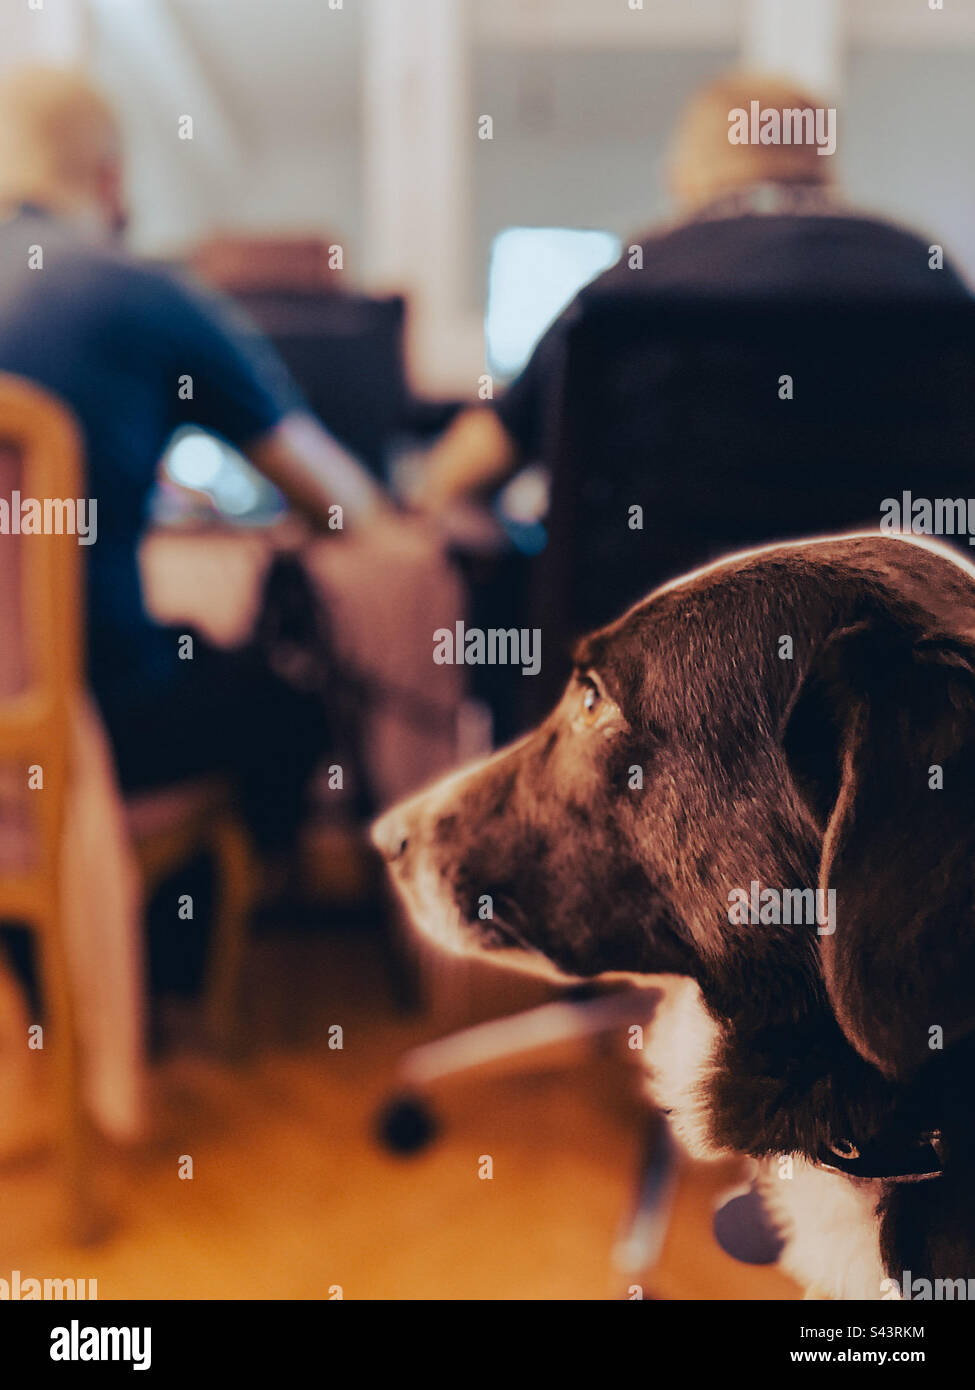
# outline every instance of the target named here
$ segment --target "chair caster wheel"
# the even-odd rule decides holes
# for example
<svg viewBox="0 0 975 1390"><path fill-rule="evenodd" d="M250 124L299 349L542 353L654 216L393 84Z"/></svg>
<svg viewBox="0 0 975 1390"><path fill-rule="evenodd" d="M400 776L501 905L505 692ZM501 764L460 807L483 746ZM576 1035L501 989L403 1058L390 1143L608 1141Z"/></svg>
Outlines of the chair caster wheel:
<svg viewBox="0 0 975 1390"><path fill-rule="evenodd" d="M404 1094L390 1100L379 1113L376 1123L376 1130L381 1143L391 1152L401 1156L408 1156L419 1152L428 1146L437 1135L438 1125L434 1115L425 1101L419 1096Z"/></svg>

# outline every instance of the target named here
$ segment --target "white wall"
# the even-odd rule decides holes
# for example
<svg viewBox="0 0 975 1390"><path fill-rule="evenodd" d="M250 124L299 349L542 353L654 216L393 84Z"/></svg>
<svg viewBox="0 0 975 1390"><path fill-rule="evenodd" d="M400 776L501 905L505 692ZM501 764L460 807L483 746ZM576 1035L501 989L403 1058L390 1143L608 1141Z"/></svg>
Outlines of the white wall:
<svg viewBox="0 0 975 1390"><path fill-rule="evenodd" d="M699 85L735 63L735 49L642 50L627 52L536 48L520 51L483 47L475 58L471 113L492 113L495 138L472 147L472 246L468 291L471 308L481 306L491 239L504 227L517 224L591 227L626 236L645 228L670 211L663 160L677 113Z"/></svg>
<svg viewBox="0 0 975 1390"><path fill-rule="evenodd" d="M94 18L91 64L123 115L127 135L135 246L148 252L173 252L216 229L324 231L349 247L349 269L354 273L357 247L361 244L361 124L362 14L357 0L347 0L341 10L331 10L325 0L96 0L89 0ZM186 113L194 116L194 140L177 139L177 119Z"/></svg>
<svg viewBox="0 0 975 1390"><path fill-rule="evenodd" d="M851 197L940 238L975 279L975 4L931 11L924 0L645 0L640 11L623 0L341 0L273 0L87 0L94 16L93 63L121 107L130 136L136 243L145 250L170 252L217 228L319 231L343 241L350 280L381 288L402 287L415 305L413 352L417 376L431 390L469 391L484 364L480 324L489 240L510 223L596 226L627 235L666 211L661 161L676 114L693 87L743 54L765 54L798 71L815 59L840 108L840 165ZM193 144L175 140L176 118L194 113L197 125ZM495 119L495 140L478 142L474 120L485 112ZM452 35L439 46L420 30L446 17ZM790 21L801 3L803 42ZM46 0L51 13L72 0Z"/></svg>
<svg viewBox="0 0 975 1390"><path fill-rule="evenodd" d="M0 37L0 72L26 60L59 63L69 63L79 59L83 51L86 25L85 0L49 0L39 9L30 6L27 0L7 0L3 7Z"/></svg>
<svg viewBox="0 0 975 1390"><path fill-rule="evenodd" d="M955 50L857 45L848 57L839 120L841 168L846 186L866 205L901 220L946 246L975 287L975 51L966 46Z"/></svg>

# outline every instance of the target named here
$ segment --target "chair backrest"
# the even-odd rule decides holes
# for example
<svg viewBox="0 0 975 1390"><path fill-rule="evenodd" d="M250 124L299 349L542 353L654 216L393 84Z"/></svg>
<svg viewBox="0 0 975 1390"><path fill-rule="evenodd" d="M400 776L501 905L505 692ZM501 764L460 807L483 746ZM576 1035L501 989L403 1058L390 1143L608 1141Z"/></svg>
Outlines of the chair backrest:
<svg viewBox="0 0 975 1390"><path fill-rule="evenodd" d="M0 372L0 502L7 510L0 529L0 697L39 693L54 701L79 688L82 670L81 565L79 539L64 528L81 494L82 454L78 431L67 409L53 396L27 381ZM62 532L23 533L25 512L35 501L40 504L41 525L62 526ZM56 503L71 502L67 513Z"/></svg>
<svg viewBox="0 0 975 1390"><path fill-rule="evenodd" d="M53 847L64 799L71 705L82 683L83 620L81 562L77 535L54 529L65 513L59 503L77 504L82 476L80 436L68 411L54 397L28 382L0 372L0 756L5 764L4 789L26 789L26 765L36 762L44 768L44 795L35 801L49 851ZM7 794L3 822L8 825L16 821L16 810ZM33 521L25 519L37 510L43 530L34 534Z"/></svg>
<svg viewBox="0 0 975 1390"><path fill-rule="evenodd" d="M909 491L917 498L975 497L975 310L973 302L838 303L650 298L617 292L591 293L568 335L565 369L549 403L548 459L554 472L548 544L537 570L536 605L545 625L549 696L565 676L558 658L576 635L608 621L660 583L735 549L832 531L879 528L883 500ZM956 543L974 559L965 534Z"/></svg>

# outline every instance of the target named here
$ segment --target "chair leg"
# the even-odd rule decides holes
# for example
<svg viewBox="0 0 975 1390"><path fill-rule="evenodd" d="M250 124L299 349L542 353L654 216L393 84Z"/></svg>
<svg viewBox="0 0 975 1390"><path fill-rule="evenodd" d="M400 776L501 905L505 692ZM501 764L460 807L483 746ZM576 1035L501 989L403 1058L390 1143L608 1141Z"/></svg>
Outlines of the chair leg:
<svg viewBox="0 0 975 1390"><path fill-rule="evenodd" d="M256 898L255 853L244 827L233 816L224 816L215 827L212 837L216 871L216 890L213 929L206 984L205 1013L208 1034L219 1051L229 1057L239 1057L243 1050L243 1033L241 1015L241 981L250 915Z"/></svg>
<svg viewBox="0 0 975 1390"><path fill-rule="evenodd" d="M57 1152L62 1182L64 1221L69 1239L76 1244L89 1244L101 1237L107 1229L106 1215L99 1206L96 1188L92 1179L93 1165L92 1135L83 1102L81 1061L66 954L55 917L44 922L40 937L42 991L46 1009L45 1034L50 1058Z"/></svg>
<svg viewBox="0 0 975 1390"><path fill-rule="evenodd" d="M469 1069L493 1063L516 1062L525 1054L553 1044L598 1035L634 1018L646 1023L652 1016L661 993L658 989L635 990L626 989L599 995L584 1002L562 999L515 1014L471 1026L445 1037L410 1050L399 1060L398 1069L401 1082L411 1089L424 1089L443 1079L461 1074Z"/></svg>

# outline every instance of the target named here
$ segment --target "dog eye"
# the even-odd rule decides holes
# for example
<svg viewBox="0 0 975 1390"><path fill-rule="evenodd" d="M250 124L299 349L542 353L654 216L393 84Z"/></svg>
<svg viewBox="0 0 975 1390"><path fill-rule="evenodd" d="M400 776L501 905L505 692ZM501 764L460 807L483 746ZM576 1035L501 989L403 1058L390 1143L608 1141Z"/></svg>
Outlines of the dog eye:
<svg viewBox="0 0 975 1390"><path fill-rule="evenodd" d="M593 720L598 716L602 702L602 696L595 684L587 678L583 678L583 695L582 704L585 717L589 720Z"/></svg>
<svg viewBox="0 0 975 1390"><path fill-rule="evenodd" d="M616 729L621 721L620 711L613 698L605 689L597 672L576 670L568 693L570 717L575 727L583 727L595 729L608 733Z"/></svg>

